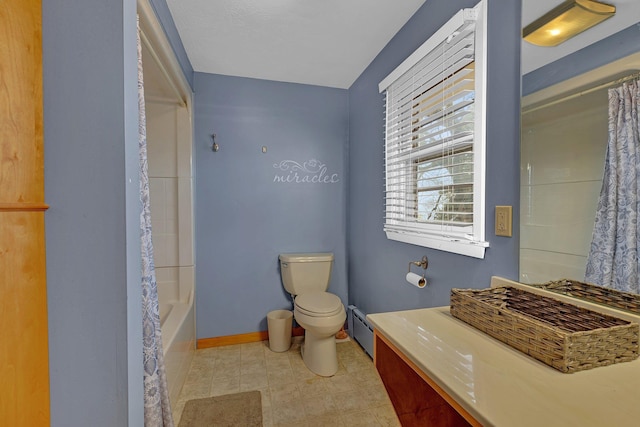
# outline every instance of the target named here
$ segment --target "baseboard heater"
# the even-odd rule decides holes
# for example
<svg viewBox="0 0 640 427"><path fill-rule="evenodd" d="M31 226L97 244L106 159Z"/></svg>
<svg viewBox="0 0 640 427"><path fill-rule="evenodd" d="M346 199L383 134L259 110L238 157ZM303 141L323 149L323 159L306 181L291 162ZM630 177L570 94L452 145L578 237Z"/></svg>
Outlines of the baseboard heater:
<svg viewBox="0 0 640 427"><path fill-rule="evenodd" d="M371 358L373 358L373 328L366 319L365 314L360 311L355 305L348 305L348 328L351 333L351 337L360 345Z"/></svg>

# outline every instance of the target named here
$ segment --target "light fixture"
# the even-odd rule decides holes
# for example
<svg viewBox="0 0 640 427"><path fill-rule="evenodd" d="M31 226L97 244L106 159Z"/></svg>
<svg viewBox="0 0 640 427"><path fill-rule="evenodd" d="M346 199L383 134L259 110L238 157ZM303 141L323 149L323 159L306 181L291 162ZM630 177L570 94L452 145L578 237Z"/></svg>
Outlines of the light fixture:
<svg viewBox="0 0 640 427"><path fill-rule="evenodd" d="M564 2L527 26L523 30L523 38L530 43L541 46L555 46L605 20L613 16L616 10L615 6L592 0L570 0Z"/></svg>

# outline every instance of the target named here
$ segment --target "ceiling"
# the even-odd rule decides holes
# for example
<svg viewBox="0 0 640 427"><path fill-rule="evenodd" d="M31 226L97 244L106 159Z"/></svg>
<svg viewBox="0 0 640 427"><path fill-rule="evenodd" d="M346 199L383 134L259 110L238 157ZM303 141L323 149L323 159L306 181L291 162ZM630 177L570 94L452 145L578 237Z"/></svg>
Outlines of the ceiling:
<svg viewBox="0 0 640 427"><path fill-rule="evenodd" d="M426 0L315 0L166 0L186 50L195 71L340 88L349 88L382 49ZM617 8L616 16L556 47L539 47L523 42L522 51L522 73L527 73L640 21L640 8L637 0L610 0ZM562 2L562 0L523 0L523 26L527 24Z"/></svg>
<svg viewBox="0 0 640 427"><path fill-rule="evenodd" d="M222 0L167 0L171 12L188 55L195 71L342 88L348 88L396 33L426 0L419 0Z"/></svg>

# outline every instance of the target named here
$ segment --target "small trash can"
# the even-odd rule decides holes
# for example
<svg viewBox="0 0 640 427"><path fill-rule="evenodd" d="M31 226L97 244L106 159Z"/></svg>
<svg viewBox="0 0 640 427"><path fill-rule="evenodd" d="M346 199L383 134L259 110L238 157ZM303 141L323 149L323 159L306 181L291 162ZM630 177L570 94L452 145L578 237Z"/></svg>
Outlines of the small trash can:
<svg viewBox="0 0 640 427"><path fill-rule="evenodd" d="M293 312L286 310L275 310L268 313L267 317L268 327L269 345L271 351L278 352L285 352L291 347L291 342Z"/></svg>

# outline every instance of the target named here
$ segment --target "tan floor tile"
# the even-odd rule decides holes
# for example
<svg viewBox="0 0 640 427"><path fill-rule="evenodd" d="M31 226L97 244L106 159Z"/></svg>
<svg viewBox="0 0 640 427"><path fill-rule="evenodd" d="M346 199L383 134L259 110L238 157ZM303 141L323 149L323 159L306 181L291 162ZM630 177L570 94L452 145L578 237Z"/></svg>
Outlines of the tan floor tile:
<svg viewBox="0 0 640 427"><path fill-rule="evenodd" d="M271 369L267 368L267 374L269 385L284 384L291 383L295 383L296 379L291 368L287 367L282 369Z"/></svg>
<svg viewBox="0 0 640 427"><path fill-rule="evenodd" d="M188 400L200 398L208 397L210 392L210 384L205 382L198 382L196 383L184 384L183 388L182 388L179 400Z"/></svg>
<svg viewBox="0 0 640 427"><path fill-rule="evenodd" d="M209 366L196 366L192 365L187 374L184 384L192 384L200 382L211 382L213 375L213 365Z"/></svg>
<svg viewBox="0 0 640 427"><path fill-rule="evenodd" d="M195 352L194 356L194 360L198 359L199 358L215 358L218 352L218 347L211 347L209 348L199 349Z"/></svg>
<svg viewBox="0 0 640 427"><path fill-rule="evenodd" d="M261 361L255 361L243 362L240 367L240 375L267 375L267 370L266 365L263 360Z"/></svg>
<svg viewBox="0 0 640 427"><path fill-rule="evenodd" d="M327 378L316 375L308 370L301 357L300 348L302 337L293 337L291 348L286 352L279 353L269 350L268 341L197 350L178 402L174 407L174 419L177 425L185 403L188 399L233 393L246 390L260 390L262 395L263 427L282 427L286 426L307 427L320 426L324 427L360 425L398 427L399 423L371 360L354 341L337 344L339 370L335 376ZM366 393L354 392L366 388Z"/></svg>
<svg viewBox="0 0 640 427"><path fill-rule="evenodd" d="M346 412L341 414L341 418L344 423L349 426L358 427L369 427L382 426L378 420L373 413L367 410L360 410L358 411Z"/></svg>
<svg viewBox="0 0 640 427"><path fill-rule="evenodd" d="M291 368L291 364L288 357L286 355L283 357L265 357L265 363L268 370L277 370L287 368Z"/></svg>
<svg viewBox="0 0 640 427"><path fill-rule="evenodd" d="M269 390L271 402L272 407L286 403L290 403L292 401L298 401L301 397L300 393L295 383L291 383L287 384L270 385Z"/></svg>
<svg viewBox="0 0 640 427"><path fill-rule="evenodd" d="M388 395L383 385L376 387L370 387L368 390L368 394L367 399L369 403L369 406L377 406L383 404L389 404L391 403Z"/></svg>
<svg viewBox="0 0 640 427"><path fill-rule="evenodd" d="M354 381L360 386L366 387L371 386L371 387L378 386L382 386L382 382L376 370L372 364L372 368L360 371L353 375Z"/></svg>
<svg viewBox="0 0 640 427"><path fill-rule="evenodd" d="M268 346L264 352L264 354L265 358L270 359L284 359L288 358L288 352L280 352L272 351Z"/></svg>
<svg viewBox="0 0 640 427"><path fill-rule="evenodd" d="M229 354L234 353L239 355L240 353L242 344L237 344L235 345L229 345L214 347L216 348L218 353L227 353Z"/></svg>
<svg viewBox="0 0 640 427"><path fill-rule="evenodd" d="M329 395L320 395L307 397L303 394L302 402L307 417L315 416L313 417L331 416L336 414L336 406L331 396Z"/></svg>
<svg viewBox="0 0 640 427"><path fill-rule="evenodd" d="M307 416L298 426L311 427L344 427L346 426L339 415L334 414L320 417L311 416Z"/></svg>
<svg viewBox="0 0 640 427"><path fill-rule="evenodd" d="M300 392L304 396L311 396L329 394L328 383L328 379L318 376L313 376L315 377L304 379L297 379L296 383Z"/></svg>
<svg viewBox="0 0 640 427"><path fill-rule="evenodd" d="M333 401L334 401L338 410L342 412L346 412L355 411L359 410L368 406L368 393L363 393L348 391L349 392L342 393L332 394Z"/></svg>
<svg viewBox="0 0 640 427"><path fill-rule="evenodd" d="M391 403L376 407L370 409L380 424L385 427L402 427L395 412Z"/></svg>
<svg viewBox="0 0 640 427"><path fill-rule="evenodd" d="M339 355L348 353L349 354L366 354L362 348L354 341L350 340L351 341L341 342L337 343L337 351Z"/></svg>
<svg viewBox="0 0 640 427"><path fill-rule="evenodd" d="M214 357L194 357L190 366L190 370L211 370L214 365L216 361Z"/></svg>
<svg viewBox="0 0 640 427"><path fill-rule="evenodd" d="M349 353L353 354L354 353L358 352L358 348L356 343L352 341L349 341L345 342L337 343L336 347L338 355Z"/></svg>
<svg viewBox="0 0 640 427"><path fill-rule="evenodd" d="M289 362L290 366L294 367L295 366L304 366L304 362L302 358L301 354L294 354L289 356Z"/></svg>
<svg viewBox="0 0 640 427"><path fill-rule="evenodd" d="M363 370L369 370L373 366L371 360L367 358L361 357L351 357L347 358L343 358L340 362L346 369L350 373L354 373Z"/></svg>
<svg viewBox="0 0 640 427"><path fill-rule="evenodd" d="M262 341L258 342L255 342L240 344L240 349L241 353L247 353L257 351L263 353L264 345Z"/></svg>
<svg viewBox="0 0 640 427"><path fill-rule="evenodd" d="M255 362L260 362L264 363L265 362L265 358L264 354L260 353L251 353L247 354L243 354L240 359L240 364L245 364Z"/></svg>
<svg viewBox="0 0 640 427"><path fill-rule="evenodd" d="M265 409L263 405L262 412L262 427L273 427L274 425L272 419L272 415L271 408Z"/></svg>
<svg viewBox="0 0 640 427"><path fill-rule="evenodd" d="M264 359L265 355L264 354L264 349L261 343L252 343L248 344L242 344L241 347L241 357L240 357L242 361L251 360Z"/></svg>
<svg viewBox="0 0 640 427"><path fill-rule="evenodd" d="M352 375L337 375L327 379L327 384L328 392L332 394L340 393L357 389L357 384L354 379Z"/></svg>
<svg viewBox="0 0 640 427"><path fill-rule="evenodd" d="M241 352L239 346L230 346L226 347L218 347L219 351L216 353L215 358L218 361L240 361L241 357Z"/></svg>
<svg viewBox="0 0 640 427"><path fill-rule="evenodd" d="M287 402L279 404L272 403L272 419L274 426L285 425L296 425L295 422L299 426L304 424L299 423L306 418L306 416L303 408L298 405Z"/></svg>
<svg viewBox="0 0 640 427"><path fill-rule="evenodd" d="M289 363L292 368L297 367L306 367L302 358L300 354L296 354L298 355L290 355L289 358Z"/></svg>
<svg viewBox="0 0 640 427"><path fill-rule="evenodd" d="M240 391L245 391L256 390L268 387L269 383L266 374L262 375L241 375L240 380Z"/></svg>
<svg viewBox="0 0 640 427"><path fill-rule="evenodd" d="M292 369L295 379L299 381L300 380L309 379L318 377L317 375L309 370L303 362L302 365L298 365L292 366Z"/></svg>
<svg viewBox="0 0 640 427"><path fill-rule="evenodd" d="M270 392L268 387L263 387L265 388L256 389L261 392L261 397L262 407L264 408L268 408L270 411L271 405L271 401Z"/></svg>
<svg viewBox="0 0 640 427"><path fill-rule="evenodd" d="M238 377L240 374L240 366L239 361L216 361L212 369L213 374L214 378L221 378Z"/></svg>
<svg viewBox="0 0 640 427"><path fill-rule="evenodd" d="M340 376L349 374L349 373L343 364L339 360L338 365L338 369L334 376Z"/></svg>
<svg viewBox="0 0 640 427"><path fill-rule="evenodd" d="M240 390L240 379L238 375L237 377L217 378L215 376L211 384L211 396L217 396L234 393L238 393Z"/></svg>

